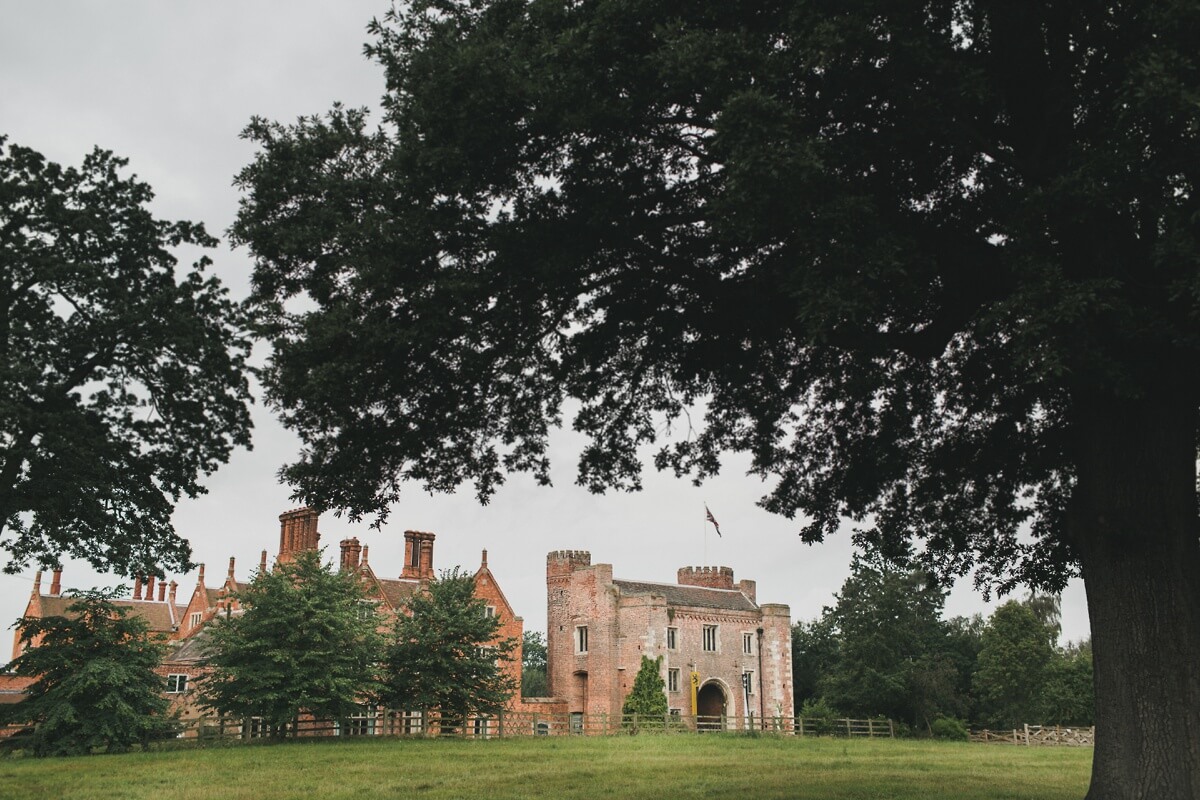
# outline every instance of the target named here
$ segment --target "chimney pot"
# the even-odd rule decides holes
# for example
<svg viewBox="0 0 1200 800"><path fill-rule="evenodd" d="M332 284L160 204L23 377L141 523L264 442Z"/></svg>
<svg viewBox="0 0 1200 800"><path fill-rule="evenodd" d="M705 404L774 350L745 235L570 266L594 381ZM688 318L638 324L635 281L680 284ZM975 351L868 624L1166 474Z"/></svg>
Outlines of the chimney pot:
<svg viewBox="0 0 1200 800"><path fill-rule="evenodd" d="M42 571L38 570L35 574L33 589L33 594L40 594L41 589L41 585Z"/></svg>
<svg viewBox="0 0 1200 800"><path fill-rule="evenodd" d="M153 600L153 595L156 577L152 574L147 577L146 584L144 588L144 599L149 600Z"/></svg>
<svg viewBox="0 0 1200 800"><path fill-rule="evenodd" d="M162 603L165 599L165 596L167 588L167 583L165 579L159 583L158 588L158 601Z"/></svg>
<svg viewBox="0 0 1200 800"><path fill-rule="evenodd" d="M50 589L50 594L56 596L61 595L61 581L62 569L55 569L52 574L52 583Z"/></svg>
<svg viewBox="0 0 1200 800"><path fill-rule="evenodd" d="M138 600L142 599L142 591L143 581L140 574L135 577L133 592L133 599Z"/></svg>

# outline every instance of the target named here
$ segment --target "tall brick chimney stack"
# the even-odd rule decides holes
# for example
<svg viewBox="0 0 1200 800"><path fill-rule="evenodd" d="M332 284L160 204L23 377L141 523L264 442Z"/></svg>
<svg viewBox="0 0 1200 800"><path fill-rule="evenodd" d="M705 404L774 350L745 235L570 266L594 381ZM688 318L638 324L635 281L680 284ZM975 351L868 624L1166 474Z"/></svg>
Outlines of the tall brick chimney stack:
<svg viewBox="0 0 1200 800"><path fill-rule="evenodd" d="M341 571L346 572L358 572L360 561L363 548L356 537L351 537L340 541L340 557Z"/></svg>
<svg viewBox="0 0 1200 800"><path fill-rule="evenodd" d="M139 600L142 598L142 590L143 582L142 577L140 574L135 577L133 592L133 600Z"/></svg>
<svg viewBox="0 0 1200 800"><path fill-rule="evenodd" d="M434 575L433 562L433 548L435 537L434 533L409 530L405 532L405 560L401 578L415 580L432 579Z"/></svg>
<svg viewBox="0 0 1200 800"><path fill-rule="evenodd" d="M228 569L227 574L227 579L230 583L235 581L235 557L230 557Z"/></svg>
<svg viewBox="0 0 1200 800"><path fill-rule="evenodd" d="M152 602L156 577L152 574L147 577L144 589L144 599Z"/></svg>
<svg viewBox="0 0 1200 800"><path fill-rule="evenodd" d="M42 571L38 570L35 574L32 591L33 594L40 594L41 590L41 585Z"/></svg>
<svg viewBox="0 0 1200 800"><path fill-rule="evenodd" d="M677 581L679 585L687 585L718 589L734 589L734 573L731 568L723 566L680 567L677 574Z"/></svg>
<svg viewBox="0 0 1200 800"><path fill-rule="evenodd" d="M168 601L170 606L174 607L176 603L177 586L178 586L176 581L170 581Z"/></svg>
<svg viewBox="0 0 1200 800"><path fill-rule="evenodd" d="M265 549L261 551L260 560L258 570L258 575L265 575L267 568L268 553Z"/></svg>
<svg viewBox="0 0 1200 800"><path fill-rule="evenodd" d="M319 548L319 533L317 529L319 513L307 506L285 512L279 516L281 527L280 545L277 561L281 563L293 561L296 553Z"/></svg>
<svg viewBox="0 0 1200 800"><path fill-rule="evenodd" d="M167 587L167 583L165 579L159 583L158 588L158 598L157 598L159 602L164 602L166 594Z"/></svg>
<svg viewBox="0 0 1200 800"><path fill-rule="evenodd" d="M57 596L61 595L61 581L62 569L55 569L52 574L52 581L50 589L50 595Z"/></svg>

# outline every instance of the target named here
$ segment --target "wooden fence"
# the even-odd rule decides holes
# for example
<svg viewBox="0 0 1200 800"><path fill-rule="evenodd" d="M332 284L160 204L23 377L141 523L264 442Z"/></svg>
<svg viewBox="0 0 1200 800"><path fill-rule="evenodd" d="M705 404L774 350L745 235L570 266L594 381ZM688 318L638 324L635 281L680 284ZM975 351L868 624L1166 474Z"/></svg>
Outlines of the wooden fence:
<svg viewBox="0 0 1200 800"><path fill-rule="evenodd" d="M983 730L970 733L970 741L985 743L1002 743L1026 746L1094 746L1095 738L1095 727L1071 727L1030 725L1026 724L1022 728L1002 731Z"/></svg>
<svg viewBox="0 0 1200 800"><path fill-rule="evenodd" d="M501 738L530 736L605 735L644 733L676 734L718 732L793 734L800 736L894 737L894 726L890 720L827 719L776 717L767 718L722 716L714 717L694 717L669 714L662 716L527 712L504 711L493 715L470 716L466 719L416 712L376 711L337 721L303 718L281 730L275 730L256 719L240 720L203 717L180 720L179 738L205 740L329 736L379 736Z"/></svg>
<svg viewBox="0 0 1200 800"><path fill-rule="evenodd" d="M759 717L695 717L670 714L663 716L522 712L505 711L494 715L471 716L465 719L418 712L389 711L377 710L334 721L302 717L278 730L257 718L241 719L204 716L177 720L176 737L154 745L262 740L302 737L361 737L365 736L495 738L577 735L595 736L643 733L658 734L692 734L724 731L751 734L854 737L894 737L894 725L886 719L865 720L821 718ZM0 741L17 731L30 732L28 725L0 729Z"/></svg>

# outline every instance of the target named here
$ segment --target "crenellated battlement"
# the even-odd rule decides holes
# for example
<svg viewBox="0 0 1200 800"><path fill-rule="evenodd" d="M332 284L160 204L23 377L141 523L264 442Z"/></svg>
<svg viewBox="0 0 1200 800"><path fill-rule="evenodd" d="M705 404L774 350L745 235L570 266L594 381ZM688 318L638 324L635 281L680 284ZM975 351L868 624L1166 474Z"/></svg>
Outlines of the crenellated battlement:
<svg viewBox="0 0 1200 800"><path fill-rule="evenodd" d="M591 555L589 551L579 550L560 550L547 553L547 577L568 575L574 571L591 565Z"/></svg>
<svg viewBox="0 0 1200 800"><path fill-rule="evenodd" d="M725 566L691 566L680 568L677 573L677 584L722 589L734 589L734 573L732 568Z"/></svg>

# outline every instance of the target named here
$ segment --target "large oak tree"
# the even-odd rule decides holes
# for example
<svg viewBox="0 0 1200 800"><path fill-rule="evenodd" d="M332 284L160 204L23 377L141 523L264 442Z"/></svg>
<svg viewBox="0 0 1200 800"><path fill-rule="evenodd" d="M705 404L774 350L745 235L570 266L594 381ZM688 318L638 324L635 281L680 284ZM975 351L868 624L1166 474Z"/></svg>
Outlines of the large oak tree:
<svg viewBox="0 0 1200 800"><path fill-rule="evenodd" d="M764 507L802 520L801 536L818 542L851 517L868 543L946 576L968 573L1001 590L1023 583L1055 590L1076 571L1084 576L1093 628L1098 734L1090 798L1200 797L1200 563L1196 465L1200 338L1200 77L1200 9L1193 3L828 0L713 2L418 0L372 24L371 54L387 73L381 128L346 108L286 126L256 120L246 132L261 152L239 177L246 196L233 234L256 255L256 298L275 353L267 379L271 399L307 446L286 474L306 500L358 514L384 514L406 480L445 490L472 480L483 499L514 469L547 480L547 438L568 398L580 404L572 424L592 439L579 460L579 481L595 489L638 485L640 445L662 442L655 465L702 478L716 471L722 451L749 452L755 472L775 480Z"/></svg>
<svg viewBox="0 0 1200 800"><path fill-rule="evenodd" d="M0 136L0 549L9 551L5 571L20 571L31 559L49 567L65 555L87 559L95 568L127 574L162 574L163 568L189 568L190 547L175 533L170 517L177 500L204 492L198 479L227 461L234 446L249 446L250 424L245 360L249 347L238 308L217 279L204 273L211 261L202 256L188 271L178 269L174 248L217 244L198 223L157 220L148 208L154 193L146 183L123 173L126 161L97 148L77 167L59 165Z"/></svg>

